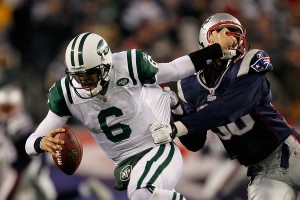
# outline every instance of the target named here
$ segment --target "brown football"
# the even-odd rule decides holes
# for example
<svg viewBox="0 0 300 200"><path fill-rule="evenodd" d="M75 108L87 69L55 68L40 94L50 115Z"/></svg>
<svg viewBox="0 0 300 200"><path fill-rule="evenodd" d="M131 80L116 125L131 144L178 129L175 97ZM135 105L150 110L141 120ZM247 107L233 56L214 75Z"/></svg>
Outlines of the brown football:
<svg viewBox="0 0 300 200"><path fill-rule="evenodd" d="M62 127L66 130L65 132L56 134L55 137L57 139L64 140L65 142L66 143L62 145L62 151L57 151L58 158L53 156L52 157L57 167L63 172L68 175L71 175L76 171L80 164L82 159L83 151L82 145L80 140L69 126L65 125Z"/></svg>

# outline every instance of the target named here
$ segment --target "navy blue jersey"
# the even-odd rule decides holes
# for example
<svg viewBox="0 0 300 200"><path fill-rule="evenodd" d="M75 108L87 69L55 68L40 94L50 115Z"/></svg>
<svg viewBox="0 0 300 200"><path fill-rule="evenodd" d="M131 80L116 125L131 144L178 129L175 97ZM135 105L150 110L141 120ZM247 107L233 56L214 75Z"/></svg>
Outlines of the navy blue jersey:
<svg viewBox="0 0 300 200"><path fill-rule="evenodd" d="M203 140L207 130L211 130L218 135L222 142L231 159L238 159L240 163L247 166L255 163L265 158L279 146L289 135L295 131L276 110L271 103L271 94L270 85L265 74L273 69L269 56L264 51L258 50L251 50L245 56L234 63L229 65L219 81L214 87L209 88L201 74L193 75L178 82L179 97L184 101L184 107L188 115L179 120L187 127L189 134L185 138L190 137L190 141ZM190 145L186 139L182 141L185 146ZM199 146L203 145L203 141L199 141Z"/></svg>

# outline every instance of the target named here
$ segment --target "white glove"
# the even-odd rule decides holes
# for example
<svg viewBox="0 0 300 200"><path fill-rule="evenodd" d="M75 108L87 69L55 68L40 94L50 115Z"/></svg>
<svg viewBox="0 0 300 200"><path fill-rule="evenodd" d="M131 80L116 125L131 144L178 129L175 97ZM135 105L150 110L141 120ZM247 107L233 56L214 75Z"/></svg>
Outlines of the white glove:
<svg viewBox="0 0 300 200"><path fill-rule="evenodd" d="M168 87L164 87L163 90L164 92L168 92L170 96L171 104L170 102L171 109L174 114L181 115L183 114L183 111L179 100L175 92L173 91Z"/></svg>
<svg viewBox="0 0 300 200"><path fill-rule="evenodd" d="M168 87L164 87L163 90L164 92L168 92L170 96L171 103L170 104L172 109L178 106L179 105L179 101L177 96L174 91L173 91Z"/></svg>
<svg viewBox="0 0 300 200"><path fill-rule="evenodd" d="M172 142L176 135L176 127L174 126L175 127L173 131L172 128L172 127L169 123L165 122L158 121L151 124L150 128L150 132L151 130L153 140L156 145L166 144L167 143Z"/></svg>

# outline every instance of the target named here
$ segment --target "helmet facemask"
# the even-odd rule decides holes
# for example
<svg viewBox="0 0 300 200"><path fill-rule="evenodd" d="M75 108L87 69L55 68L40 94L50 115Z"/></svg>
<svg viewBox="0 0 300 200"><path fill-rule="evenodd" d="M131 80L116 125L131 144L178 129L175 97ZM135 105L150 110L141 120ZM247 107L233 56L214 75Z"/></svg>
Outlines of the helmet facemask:
<svg viewBox="0 0 300 200"><path fill-rule="evenodd" d="M73 72L73 73L66 70L66 74L67 74L70 81L71 86L73 87L77 95L81 98L86 99L94 97L100 93L105 91L105 89L110 78L109 74L111 66L109 65L102 65L80 72ZM86 96L82 96L79 91L81 90L84 93L88 95ZM79 77L87 77L86 80L88 81L82 81L83 80ZM92 80L94 75L97 78L94 80Z"/></svg>

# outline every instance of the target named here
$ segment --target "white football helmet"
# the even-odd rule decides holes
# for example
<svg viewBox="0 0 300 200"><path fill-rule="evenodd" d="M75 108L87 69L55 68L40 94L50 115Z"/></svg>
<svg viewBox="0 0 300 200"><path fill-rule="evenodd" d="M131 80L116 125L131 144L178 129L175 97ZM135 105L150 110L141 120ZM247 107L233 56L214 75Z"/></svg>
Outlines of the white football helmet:
<svg viewBox="0 0 300 200"><path fill-rule="evenodd" d="M82 98L91 98L97 95L101 92L103 88L108 82L110 78L110 73L112 66L112 54L110 49L104 38L96 34L87 32L81 34L77 36L68 44L65 55L65 62L67 66L66 73L69 76L71 85L74 88L77 95ZM92 74L94 73L98 73L99 77L97 81L97 87L88 91L83 88L88 88L92 86L84 85L73 78L76 76L88 74ZM78 90L83 91L88 97L82 96ZM94 85L94 83L88 85Z"/></svg>
<svg viewBox="0 0 300 200"><path fill-rule="evenodd" d="M238 43L236 47L230 48L228 51L221 59L230 59L238 55L240 55L240 56L244 54L246 50L246 31L238 20L233 16L227 13L217 13L207 18L202 25L200 29L199 36L199 41L200 49L207 47L209 45L211 33L216 30L217 31L219 31L225 27L231 31L227 34L233 36L237 39Z"/></svg>
<svg viewBox="0 0 300 200"><path fill-rule="evenodd" d="M22 92L20 88L11 84L9 84L0 88L0 121L1 121L10 115L16 112L20 111L24 109L24 97Z"/></svg>

